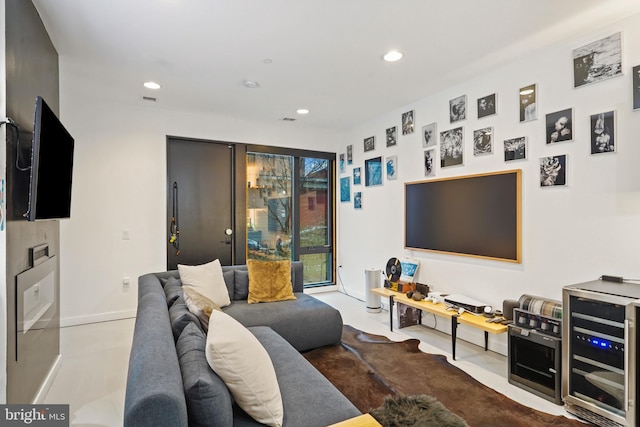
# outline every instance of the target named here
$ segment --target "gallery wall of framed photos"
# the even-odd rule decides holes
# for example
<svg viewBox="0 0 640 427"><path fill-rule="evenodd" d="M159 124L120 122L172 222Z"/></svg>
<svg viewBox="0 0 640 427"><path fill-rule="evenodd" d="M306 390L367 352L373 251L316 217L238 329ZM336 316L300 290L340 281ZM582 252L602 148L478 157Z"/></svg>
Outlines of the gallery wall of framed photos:
<svg viewBox="0 0 640 427"><path fill-rule="evenodd" d="M344 283L352 284L354 294L361 292L361 270L377 266L382 269L387 258L409 256L422 259L419 281L444 292L458 292L497 306L506 298L516 298L527 292L560 300L562 286L584 280L592 280L609 271L625 277L640 276L636 255L640 250L640 74L640 14L585 34L525 50L516 61L477 74L474 78L359 125L347 132L340 151L352 153L340 177L349 177L351 197L339 205L339 254ZM409 182L509 170L522 169L522 263L517 265L409 250L404 247L404 183Z"/></svg>

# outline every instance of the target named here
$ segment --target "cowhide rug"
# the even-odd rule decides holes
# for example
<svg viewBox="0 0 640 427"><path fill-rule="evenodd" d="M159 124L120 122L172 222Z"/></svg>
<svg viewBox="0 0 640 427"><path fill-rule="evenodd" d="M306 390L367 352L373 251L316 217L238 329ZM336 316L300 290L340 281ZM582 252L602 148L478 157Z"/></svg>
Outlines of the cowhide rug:
<svg viewBox="0 0 640 427"><path fill-rule="evenodd" d="M464 420L471 427L496 427L575 426L585 427L584 423L561 416L556 416L538 411L518 403L482 384L463 371L447 362L446 356L424 353L418 349L419 340L411 339L401 342L394 342L383 336L370 335L345 324L341 344L320 348L304 353L305 358L329 379L361 412L368 412L383 405L386 397L430 396L440 402L447 409ZM395 424L408 426L412 424Z"/></svg>

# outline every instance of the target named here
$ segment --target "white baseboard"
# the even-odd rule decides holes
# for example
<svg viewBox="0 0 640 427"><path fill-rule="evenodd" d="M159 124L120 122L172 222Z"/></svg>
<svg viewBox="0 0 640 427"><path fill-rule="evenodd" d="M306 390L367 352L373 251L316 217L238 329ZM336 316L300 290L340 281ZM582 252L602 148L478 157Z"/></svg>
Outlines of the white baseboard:
<svg viewBox="0 0 640 427"><path fill-rule="evenodd" d="M304 289L304 293L310 295L328 292L339 291L338 287L335 285L325 285L327 286L323 286L309 287Z"/></svg>
<svg viewBox="0 0 640 427"><path fill-rule="evenodd" d="M42 404L48 393L51 387L60 368L61 364L62 355L58 355L44 380L33 399L32 404Z"/></svg>
<svg viewBox="0 0 640 427"><path fill-rule="evenodd" d="M60 327L67 327L102 322L132 318L136 317L136 309L131 310L117 311L96 314L92 315L69 317L60 319Z"/></svg>

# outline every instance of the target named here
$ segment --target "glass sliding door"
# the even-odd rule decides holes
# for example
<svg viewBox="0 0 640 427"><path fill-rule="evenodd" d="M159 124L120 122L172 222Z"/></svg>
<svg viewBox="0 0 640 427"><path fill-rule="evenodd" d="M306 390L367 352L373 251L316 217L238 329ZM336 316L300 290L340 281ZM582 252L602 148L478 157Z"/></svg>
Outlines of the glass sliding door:
<svg viewBox="0 0 640 427"><path fill-rule="evenodd" d="M336 154L326 153L322 156L305 156L296 150L293 154L272 153L275 149L271 147L269 153L248 151L247 159L247 259L274 260L286 259L299 260L304 263L304 283L306 287L333 284L334 269L333 264L333 165Z"/></svg>

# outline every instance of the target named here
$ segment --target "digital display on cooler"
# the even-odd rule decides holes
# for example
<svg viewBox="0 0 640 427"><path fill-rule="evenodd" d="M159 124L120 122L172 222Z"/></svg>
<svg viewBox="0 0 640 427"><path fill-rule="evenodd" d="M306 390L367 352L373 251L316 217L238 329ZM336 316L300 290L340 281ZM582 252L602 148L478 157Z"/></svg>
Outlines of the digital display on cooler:
<svg viewBox="0 0 640 427"><path fill-rule="evenodd" d="M592 338L590 341L592 345L596 346L597 347L606 348L610 347L610 342L609 342L605 340L596 338Z"/></svg>

